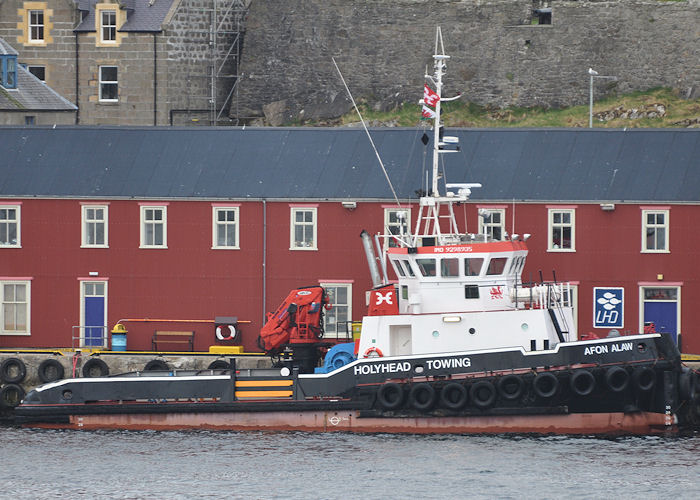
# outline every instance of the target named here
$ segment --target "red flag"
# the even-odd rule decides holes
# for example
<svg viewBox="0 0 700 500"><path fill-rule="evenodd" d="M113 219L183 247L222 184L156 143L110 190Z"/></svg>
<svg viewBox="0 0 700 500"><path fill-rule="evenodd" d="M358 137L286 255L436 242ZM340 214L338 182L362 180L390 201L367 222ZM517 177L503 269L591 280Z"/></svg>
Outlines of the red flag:
<svg viewBox="0 0 700 500"><path fill-rule="evenodd" d="M424 95L423 99L425 104L433 108L434 108L439 100L438 94L431 89L426 83L424 86Z"/></svg>
<svg viewBox="0 0 700 500"><path fill-rule="evenodd" d="M432 119L436 117L436 112L430 108L425 105L423 105L422 110L422 118L428 119Z"/></svg>

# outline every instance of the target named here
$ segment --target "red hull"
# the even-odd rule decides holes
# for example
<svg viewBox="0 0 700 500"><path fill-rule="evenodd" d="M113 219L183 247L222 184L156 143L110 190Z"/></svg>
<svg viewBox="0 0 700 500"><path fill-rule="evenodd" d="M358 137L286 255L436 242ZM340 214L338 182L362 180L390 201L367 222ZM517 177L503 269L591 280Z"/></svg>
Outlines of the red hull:
<svg viewBox="0 0 700 500"><path fill-rule="evenodd" d="M370 417L359 418L356 411L333 412L311 411L300 412L199 413L143 414L92 415L72 416L69 424L39 424L34 426L57 428L88 429L165 430L205 429L219 430L294 431L328 432L337 431L369 433L458 434L489 434L512 433L556 434L639 435L675 433L678 429L673 416L647 412L630 414L620 413L592 413L561 415L515 416L421 417L382 418Z"/></svg>

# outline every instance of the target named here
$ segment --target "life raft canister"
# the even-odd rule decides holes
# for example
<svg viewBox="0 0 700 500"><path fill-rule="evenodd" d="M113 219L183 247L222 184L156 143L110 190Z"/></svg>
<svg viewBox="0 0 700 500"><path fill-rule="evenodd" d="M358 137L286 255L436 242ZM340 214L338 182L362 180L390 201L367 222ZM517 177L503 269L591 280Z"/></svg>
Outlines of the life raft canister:
<svg viewBox="0 0 700 500"><path fill-rule="evenodd" d="M383 353L382 352L379 348L375 347L369 347L365 352L363 357L365 358L374 357L383 357Z"/></svg>

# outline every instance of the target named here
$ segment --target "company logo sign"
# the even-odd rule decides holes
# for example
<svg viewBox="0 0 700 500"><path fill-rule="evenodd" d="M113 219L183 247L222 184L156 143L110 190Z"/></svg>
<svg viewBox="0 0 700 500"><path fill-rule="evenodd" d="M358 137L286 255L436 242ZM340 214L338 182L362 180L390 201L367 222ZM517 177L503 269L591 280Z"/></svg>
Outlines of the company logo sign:
<svg viewBox="0 0 700 500"><path fill-rule="evenodd" d="M624 308L624 289L620 287L594 287L594 328L622 328L624 323L624 318L623 314Z"/></svg>

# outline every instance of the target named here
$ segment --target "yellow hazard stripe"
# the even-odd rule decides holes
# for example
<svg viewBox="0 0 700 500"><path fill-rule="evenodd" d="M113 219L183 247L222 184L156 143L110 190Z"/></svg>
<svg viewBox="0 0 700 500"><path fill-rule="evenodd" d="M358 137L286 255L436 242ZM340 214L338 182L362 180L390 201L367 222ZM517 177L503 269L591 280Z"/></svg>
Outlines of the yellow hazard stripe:
<svg viewBox="0 0 700 500"><path fill-rule="evenodd" d="M238 387L274 387L293 386L293 380L270 380L266 381L262 380L258 381L241 381L237 380L235 384L237 388Z"/></svg>
<svg viewBox="0 0 700 500"><path fill-rule="evenodd" d="M235 391L236 398L259 398L282 397L292 397L293 391Z"/></svg>

